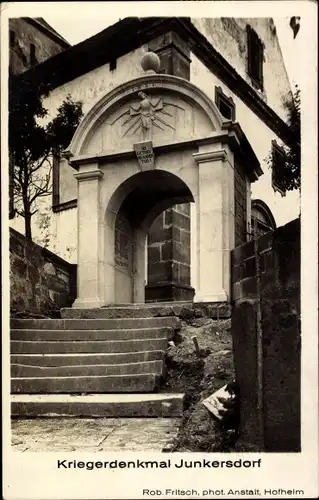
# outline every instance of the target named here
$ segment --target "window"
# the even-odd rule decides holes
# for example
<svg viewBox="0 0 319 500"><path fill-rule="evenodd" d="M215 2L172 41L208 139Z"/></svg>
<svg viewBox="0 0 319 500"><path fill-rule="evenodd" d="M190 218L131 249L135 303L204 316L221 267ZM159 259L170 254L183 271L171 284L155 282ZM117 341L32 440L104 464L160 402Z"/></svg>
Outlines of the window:
<svg viewBox="0 0 319 500"><path fill-rule="evenodd" d="M12 30L11 29L9 33L10 41L10 47L16 46L15 45L16 39L16 35L14 31Z"/></svg>
<svg viewBox="0 0 319 500"><path fill-rule="evenodd" d="M263 90L263 70L264 50L264 46L262 42L256 32L248 25L247 28L248 59L248 73L251 78L253 84L260 89Z"/></svg>
<svg viewBox="0 0 319 500"><path fill-rule="evenodd" d="M30 44L30 65L33 66L37 64L38 62L36 56L36 48L34 44Z"/></svg>
<svg viewBox="0 0 319 500"><path fill-rule="evenodd" d="M216 105L223 117L229 120L235 121L235 105L233 100L231 97L227 97L223 92L221 88L222 87L215 87L215 103Z"/></svg>
<svg viewBox="0 0 319 500"><path fill-rule="evenodd" d="M276 141L272 141L272 186L274 190L279 192L283 197L285 194L281 188L279 187L283 185L283 180L285 179L286 167L286 157L284 149L279 146Z"/></svg>
<svg viewBox="0 0 319 500"><path fill-rule="evenodd" d="M52 211L55 213L77 207L77 182L73 175L73 170L69 165L67 159L60 155L54 152L52 160Z"/></svg>
<svg viewBox="0 0 319 500"><path fill-rule="evenodd" d="M114 71L116 69L117 65L117 61L116 59L112 59L109 64L110 66L110 71Z"/></svg>
<svg viewBox="0 0 319 500"><path fill-rule="evenodd" d="M256 236L258 237L265 233L276 229L276 223L272 213L267 204L261 200L257 199L252 201L251 206L251 236L254 237L256 230L257 232Z"/></svg>

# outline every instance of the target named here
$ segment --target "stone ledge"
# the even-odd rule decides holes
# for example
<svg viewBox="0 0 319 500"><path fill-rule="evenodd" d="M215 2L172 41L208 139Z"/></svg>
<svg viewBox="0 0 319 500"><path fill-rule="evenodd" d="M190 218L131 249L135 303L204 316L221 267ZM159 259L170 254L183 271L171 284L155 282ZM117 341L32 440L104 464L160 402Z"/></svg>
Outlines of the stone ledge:
<svg viewBox="0 0 319 500"><path fill-rule="evenodd" d="M177 318L184 319L200 317L208 317L214 319L226 319L231 317L232 307L228 302L208 302L194 303L191 301L179 301L169 302L152 302L144 304L116 305L110 305L97 309L79 310L78 312L71 308L66 308L61 310L62 317L67 319L70 315L79 314L83 318L98 318L111 319L122 318L120 319L128 318L135 319L145 318L176 317L171 319L171 323L167 322L166 326L170 326L175 329L178 329L179 325L174 323Z"/></svg>
<svg viewBox="0 0 319 500"><path fill-rule="evenodd" d="M40 395L26 394L12 395L11 400L12 416L17 418L48 417L61 417L66 416L98 418L103 417L107 418L114 417L128 417L132 418L137 417L161 418L181 417L183 413L183 406L184 394L178 393L127 394L123 393L119 394L98 394L78 395L60 394Z"/></svg>
<svg viewBox="0 0 319 500"><path fill-rule="evenodd" d="M164 283L159 283L152 285L146 285L145 292L146 302L163 302L171 300L173 301L178 300L192 300L194 296L195 290L191 286L187 285L183 285L176 283L170 282Z"/></svg>

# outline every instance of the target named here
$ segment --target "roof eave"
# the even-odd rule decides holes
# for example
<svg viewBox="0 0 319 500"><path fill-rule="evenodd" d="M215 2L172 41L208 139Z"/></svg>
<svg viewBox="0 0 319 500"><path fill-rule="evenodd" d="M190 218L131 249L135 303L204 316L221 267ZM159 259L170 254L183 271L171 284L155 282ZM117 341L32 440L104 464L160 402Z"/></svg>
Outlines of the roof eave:
<svg viewBox="0 0 319 500"><path fill-rule="evenodd" d="M244 167L248 177L251 182L255 182L264 173L262 169L259 161L251 145L241 127L238 122L226 122L224 128L228 130L228 140L233 149L239 156L244 162L243 167Z"/></svg>

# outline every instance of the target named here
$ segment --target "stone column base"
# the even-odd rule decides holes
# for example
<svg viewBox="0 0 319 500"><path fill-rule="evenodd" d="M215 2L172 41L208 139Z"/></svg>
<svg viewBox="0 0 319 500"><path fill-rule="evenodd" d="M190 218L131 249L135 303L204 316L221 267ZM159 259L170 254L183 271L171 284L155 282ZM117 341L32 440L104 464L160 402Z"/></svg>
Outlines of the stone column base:
<svg viewBox="0 0 319 500"><path fill-rule="evenodd" d="M72 307L72 308L76 309L76 308L80 309L84 309L99 308L104 306L105 304L97 298L95 299L76 299L73 304Z"/></svg>
<svg viewBox="0 0 319 500"><path fill-rule="evenodd" d="M146 285L145 290L145 302L153 302L176 301L192 301L194 296L195 291L192 287L188 285L184 285L173 283L159 283L152 285Z"/></svg>
<svg viewBox="0 0 319 500"><path fill-rule="evenodd" d="M215 303L218 302L222 302L226 303L230 302L230 299L227 294L223 289L222 291L221 291L217 293L204 295L199 294L195 294L194 299L193 298L194 303L209 302Z"/></svg>

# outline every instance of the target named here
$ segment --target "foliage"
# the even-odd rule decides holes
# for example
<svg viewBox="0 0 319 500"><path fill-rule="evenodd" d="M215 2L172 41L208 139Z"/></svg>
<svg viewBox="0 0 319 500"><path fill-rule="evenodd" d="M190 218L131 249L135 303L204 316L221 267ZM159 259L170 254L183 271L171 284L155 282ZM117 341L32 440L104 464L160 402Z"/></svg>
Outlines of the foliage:
<svg viewBox="0 0 319 500"><path fill-rule="evenodd" d="M301 155L301 148L300 144L301 140L300 115L300 90L296 84L293 95L293 99L285 100L284 105L288 112L288 123L290 130L290 140L288 145L281 146L280 148L275 144L273 150L266 160L268 165L272 170L274 188L280 191L283 195L288 191L300 189L301 183L300 173Z"/></svg>
<svg viewBox="0 0 319 500"><path fill-rule="evenodd" d="M44 247L44 248L48 248L51 242L52 228L51 213L52 215L51 206L46 206L43 211L38 210L36 217L37 221L37 225L40 231L40 235L37 239L36 243ZM51 247L50 249L52 252L53 250Z"/></svg>
<svg viewBox="0 0 319 500"><path fill-rule="evenodd" d="M46 125L41 125L41 120L48 116L48 111L43 104L43 99L50 93L50 85L39 84L29 79L23 80L23 86L16 77L12 77L9 86L9 136L10 168L13 184L14 211L25 219L25 236L32 240L31 227L31 218L38 210L38 203L40 199L52 193L52 155L61 153L69 144L82 115L82 102L73 102L69 94L57 110L57 115Z"/></svg>

